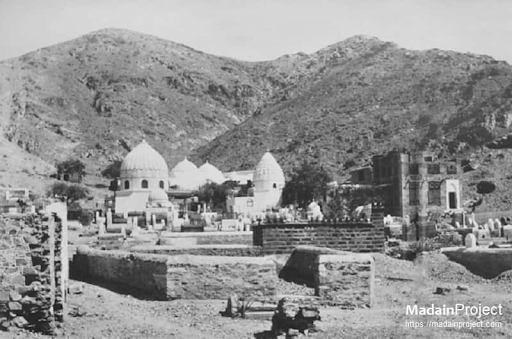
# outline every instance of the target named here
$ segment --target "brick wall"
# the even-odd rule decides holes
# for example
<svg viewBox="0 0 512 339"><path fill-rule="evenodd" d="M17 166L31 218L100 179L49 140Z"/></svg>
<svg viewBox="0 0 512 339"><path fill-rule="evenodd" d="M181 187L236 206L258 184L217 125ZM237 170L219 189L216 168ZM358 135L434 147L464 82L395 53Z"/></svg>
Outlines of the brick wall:
<svg viewBox="0 0 512 339"><path fill-rule="evenodd" d="M61 254L63 248L61 243L62 235L62 224L58 219L55 221L35 215L25 215L21 216L0 217L0 329L9 331L15 328L23 328L49 334L55 333L56 322L62 322L64 317L64 303Z"/></svg>
<svg viewBox="0 0 512 339"><path fill-rule="evenodd" d="M358 252L383 252L385 239L383 226L375 223L363 223L349 222L347 223L336 223L268 224L262 224L253 227L253 245L262 247L264 255L276 254L291 253L296 246L305 245L324 247L345 251Z"/></svg>

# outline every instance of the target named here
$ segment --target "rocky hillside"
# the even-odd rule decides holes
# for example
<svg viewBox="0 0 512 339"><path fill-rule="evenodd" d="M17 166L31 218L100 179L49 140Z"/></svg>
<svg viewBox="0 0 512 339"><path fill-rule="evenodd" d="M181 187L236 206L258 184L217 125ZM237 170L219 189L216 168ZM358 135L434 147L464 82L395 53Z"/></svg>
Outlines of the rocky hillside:
<svg viewBox="0 0 512 339"><path fill-rule="evenodd" d="M193 148L204 144L251 116L266 103L272 102L274 93L287 84L286 79L275 78L254 71L251 64L206 54L176 43L126 30L106 29L89 34L68 42L46 48L0 63L0 125L3 137L22 152L37 156L50 165L70 157L77 157L86 162L88 172L96 174L112 160L122 158L130 149L144 138L158 149L172 166Z"/></svg>
<svg viewBox="0 0 512 339"><path fill-rule="evenodd" d="M384 153L394 148L409 150L432 149L442 158L460 157L479 166L478 170L465 175L465 194L468 198L475 192L474 185L483 178L490 178L498 183L500 193L488 198L503 208L510 208L509 191L512 175L508 173L512 160L512 154L508 149L512 138L499 138L508 134L512 118L512 67L505 62L485 56L437 50L411 51L371 37L356 36L310 55L298 54L258 65L262 72L275 72L275 68L287 64L292 65L289 75L300 80L276 93L279 100L264 107L261 112L197 150L197 157L216 159L228 169L251 168L266 148L270 148L288 173L301 161L321 164L337 178L343 180L350 169L368 163L373 155Z"/></svg>
<svg viewBox="0 0 512 339"><path fill-rule="evenodd" d="M466 174L466 191L472 193L474 183L481 178L494 178L502 192L492 198L504 206L508 206L508 167L512 164L511 137L507 138L512 120L512 67L491 57L437 50L411 51L371 37L357 36L327 47L315 53L287 55L271 61L250 63L206 54L176 43L126 30L106 29L0 63L0 117L2 154L10 160L0 167L0 184L12 184L12 177L29 178L23 184L34 185L46 177L55 161L76 157L87 163L87 172L95 176L113 160L121 158L144 137L159 150L172 166L190 152L198 164L207 158L223 170L247 169L253 167L266 148L271 149L288 174L301 160L321 164L336 178L343 179L351 168L367 163L372 155L386 152L395 147L410 150L428 148L436 151L441 158L459 156L479 165L478 170Z"/></svg>

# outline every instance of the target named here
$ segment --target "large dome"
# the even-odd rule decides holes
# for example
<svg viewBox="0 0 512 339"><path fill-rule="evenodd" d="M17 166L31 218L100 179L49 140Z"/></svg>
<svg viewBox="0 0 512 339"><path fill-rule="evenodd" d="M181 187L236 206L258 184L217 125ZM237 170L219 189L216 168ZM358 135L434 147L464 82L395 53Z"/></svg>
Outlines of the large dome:
<svg viewBox="0 0 512 339"><path fill-rule="evenodd" d="M170 172L169 178L170 182L170 186L176 185L179 189L190 190L194 190L205 183L206 180L202 172L198 169L196 165L191 162L185 157L185 159L176 165Z"/></svg>
<svg viewBox="0 0 512 339"><path fill-rule="evenodd" d="M213 165L206 161L203 165L199 167L199 171L203 174L203 177L208 181L215 182L213 183L221 184L226 181L226 179L221 171Z"/></svg>
<svg viewBox="0 0 512 339"><path fill-rule="evenodd" d="M263 156L258 164L255 169L253 180L255 183L264 181L271 182L275 183L279 185L283 185L285 181L284 173L283 173L282 169L270 152L267 151Z"/></svg>
<svg viewBox="0 0 512 339"><path fill-rule="evenodd" d="M168 173L168 167L164 158L144 140L140 144L135 147L125 158L121 164L120 173L121 178L144 178L163 177L167 177Z"/></svg>

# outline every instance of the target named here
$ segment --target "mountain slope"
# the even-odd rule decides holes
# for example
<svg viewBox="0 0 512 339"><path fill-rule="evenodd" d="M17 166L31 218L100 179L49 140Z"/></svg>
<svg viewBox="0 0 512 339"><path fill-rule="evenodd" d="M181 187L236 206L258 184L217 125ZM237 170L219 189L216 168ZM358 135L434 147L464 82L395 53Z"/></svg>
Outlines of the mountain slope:
<svg viewBox="0 0 512 339"><path fill-rule="evenodd" d="M479 169L465 175L465 188L470 196L476 181L489 177L499 184L493 203L508 205L510 181L507 168L512 164L508 135L512 118L512 69L507 63L485 56L436 50L410 51L372 37L358 36L337 43L311 54L299 53L264 62L245 62L206 54L183 45L127 30L106 29L16 58L0 62L0 120L2 153L10 153L8 164L1 168L0 184L11 184L14 177L31 187L48 177L54 162L72 157L79 158L86 163L89 176L105 183L95 176L113 160L122 158L143 137L158 150L172 166L193 150L193 158L198 164L207 159L224 171L252 168L267 148L273 152L288 174L301 160L320 164L338 179L344 179L351 168L368 163L372 155L384 153L395 147L411 150L429 148L443 158L459 156L480 164Z"/></svg>
<svg viewBox="0 0 512 339"><path fill-rule="evenodd" d="M428 148L437 150L441 158L455 155L468 156L476 149L507 133L512 121L512 69L507 63L484 56L436 50L420 51L408 51L391 43L368 37L356 36L310 55L304 55L299 65L294 65L294 69L307 68L312 64L316 69L303 76L296 86L291 86L281 91L282 101L270 104L257 116L251 118L196 151L196 156L203 159L208 156L222 164L229 164L228 169L251 168L266 148L271 149L288 172L302 160L320 163L336 177L343 176L348 168L368 162L372 155L384 153L395 147L410 150Z"/></svg>
<svg viewBox="0 0 512 339"><path fill-rule="evenodd" d="M106 29L89 34L74 40L46 48L0 63L0 126L6 139L32 154L40 157L50 163L71 156L79 157L88 162L89 171L96 172L114 159L122 157L132 147L144 138L156 146L171 164L176 163L192 148L205 143L244 120L259 108L280 85L251 72L251 64L206 54L176 43L126 30Z"/></svg>

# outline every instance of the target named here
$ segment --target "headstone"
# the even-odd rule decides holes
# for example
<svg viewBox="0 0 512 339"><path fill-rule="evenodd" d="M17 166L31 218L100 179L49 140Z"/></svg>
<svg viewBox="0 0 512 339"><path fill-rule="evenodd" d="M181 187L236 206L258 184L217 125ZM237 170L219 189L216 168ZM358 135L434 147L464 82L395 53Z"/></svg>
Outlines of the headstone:
<svg viewBox="0 0 512 339"><path fill-rule="evenodd" d="M490 231L486 228L482 229L480 229L476 231L475 235L477 242L478 245L488 245L491 241L491 235Z"/></svg>
<svg viewBox="0 0 512 339"><path fill-rule="evenodd" d="M134 229L137 228L138 228L138 218L139 217L135 216L133 218L133 223Z"/></svg>
<svg viewBox="0 0 512 339"><path fill-rule="evenodd" d="M503 227L503 235L507 240L511 240L512 238L512 225L506 225L504 226Z"/></svg>
<svg viewBox="0 0 512 339"><path fill-rule="evenodd" d="M99 211L96 211L95 215L95 219L97 226L99 223L99 217L100 219Z"/></svg>
<svg viewBox="0 0 512 339"><path fill-rule="evenodd" d="M472 233L470 233L466 235L465 242L466 248L473 248L477 246L476 238L474 234Z"/></svg>
<svg viewBox="0 0 512 339"><path fill-rule="evenodd" d="M461 228L461 226L459 222L457 220L455 223L455 227L457 228Z"/></svg>
<svg viewBox="0 0 512 339"><path fill-rule="evenodd" d="M99 235L105 235L106 233L105 218L99 218L98 220L99 230Z"/></svg>
<svg viewBox="0 0 512 339"><path fill-rule="evenodd" d="M123 238L126 238L126 226L125 224L121 224L121 234Z"/></svg>
<svg viewBox="0 0 512 339"><path fill-rule="evenodd" d="M156 221L156 215L152 214L151 217L151 224L154 230L155 229L156 229L157 224Z"/></svg>
<svg viewBox="0 0 512 339"><path fill-rule="evenodd" d="M490 231L492 232L493 231L495 227L494 222L492 219L493 218L489 218L486 224L486 225L489 230Z"/></svg>
<svg viewBox="0 0 512 339"><path fill-rule="evenodd" d="M112 225L112 212L110 208L107 210L106 219L106 228L109 229Z"/></svg>

